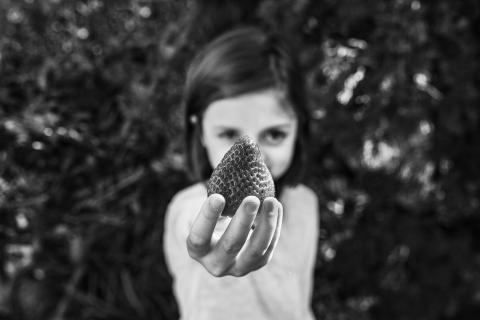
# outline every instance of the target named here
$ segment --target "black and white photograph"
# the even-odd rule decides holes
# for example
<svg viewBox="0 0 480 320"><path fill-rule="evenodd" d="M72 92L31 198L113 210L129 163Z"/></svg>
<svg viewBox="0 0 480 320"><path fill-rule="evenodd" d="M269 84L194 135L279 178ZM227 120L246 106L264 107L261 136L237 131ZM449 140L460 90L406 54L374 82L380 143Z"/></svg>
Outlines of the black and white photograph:
<svg viewBox="0 0 480 320"><path fill-rule="evenodd" d="M473 0L0 0L0 320L480 320L480 40L480 1Z"/></svg>

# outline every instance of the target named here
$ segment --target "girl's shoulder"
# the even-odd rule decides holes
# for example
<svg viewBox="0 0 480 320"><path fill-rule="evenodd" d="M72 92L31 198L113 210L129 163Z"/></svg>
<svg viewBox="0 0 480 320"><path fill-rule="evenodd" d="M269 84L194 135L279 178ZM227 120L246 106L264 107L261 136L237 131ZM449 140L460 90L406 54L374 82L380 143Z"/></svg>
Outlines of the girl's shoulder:
<svg viewBox="0 0 480 320"><path fill-rule="evenodd" d="M172 199L172 203L174 201L184 201L193 198L206 197L207 193L206 187L204 183L200 182L198 182L183 189L177 192Z"/></svg>
<svg viewBox="0 0 480 320"><path fill-rule="evenodd" d="M301 184L292 187L286 187L280 199L284 209L284 213L287 217L291 216L295 216L295 219L285 219L285 223L288 225L294 224L301 227L312 226L316 227L319 216L319 209L318 198L316 194L312 189L305 185Z"/></svg>
<svg viewBox="0 0 480 320"><path fill-rule="evenodd" d="M191 223L200 209L207 196L206 186L202 183L196 183L176 193L168 205L165 216L165 225L168 230L176 230L182 234L187 235Z"/></svg>
<svg viewBox="0 0 480 320"><path fill-rule="evenodd" d="M309 187L303 184L299 184L295 186L290 186L286 187L282 195L282 199L285 199L297 201L301 201L308 204L317 203L318 199L318 198L315 192Z"/></svg>
<svg viewBox="0 0 480 320"><path fill-rule="evenodd" d="M207 196L207 192L206 187L204 183L198 182L183 189L179 191L175 194L170 202L169 207L170 209L180 207L189 207L201 205Z"/></svg>

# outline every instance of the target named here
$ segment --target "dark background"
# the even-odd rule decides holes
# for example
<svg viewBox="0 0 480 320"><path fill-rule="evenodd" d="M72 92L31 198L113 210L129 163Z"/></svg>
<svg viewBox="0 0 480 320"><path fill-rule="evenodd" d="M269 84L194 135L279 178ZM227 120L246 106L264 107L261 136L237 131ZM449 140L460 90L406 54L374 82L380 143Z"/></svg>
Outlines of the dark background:
<svg viewBox="0 0 480 320"><path fill-rule="evenodd" d="M318 319L339 320L399 319L446 320L477 319L480 315L480 147L479 60L480 2L476 0L331 0L197 1L198 6L192 1L0 0L0 319L175 319L178 313L162 254L163 219L166 206L174 193L188 184L183 157L181 97L185 68L194 51L219 30L239 22L253 21L268 25L284 34L297 49L308 83L313 133L310 182L320 199L321 227L313 304Z"/></svg>

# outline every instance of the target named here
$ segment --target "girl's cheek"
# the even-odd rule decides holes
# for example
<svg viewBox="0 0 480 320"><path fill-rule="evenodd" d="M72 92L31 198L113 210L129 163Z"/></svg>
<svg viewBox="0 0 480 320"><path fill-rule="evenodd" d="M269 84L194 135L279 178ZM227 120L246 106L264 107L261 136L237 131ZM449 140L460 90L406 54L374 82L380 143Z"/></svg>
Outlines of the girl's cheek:
<svg viewBox="0 0 480 320"><path fill-rule="evenodd" d="M217 146L217 148L213 148L207 149L207 152L210 164L212 168L215 168L221 161L226 152L229 150L230 146Z"/></svg>
<svg viewBox="0 0 480 320"><path fill-rule="evenodd" d="M274 179L280 178L288 169L291 163L292 157L290 150L286 150L282 149L283 150L277 150L273 153L270 153L264 156L267 165Z"/></svg>
<svg viewBox="0 0 480 320"><path fill-rule="evenodd" d="M210 158L210 164L214 169L219 164L222 158L222 156L218 153L213 153L215 154L211 154L209 158Z"/></svg>

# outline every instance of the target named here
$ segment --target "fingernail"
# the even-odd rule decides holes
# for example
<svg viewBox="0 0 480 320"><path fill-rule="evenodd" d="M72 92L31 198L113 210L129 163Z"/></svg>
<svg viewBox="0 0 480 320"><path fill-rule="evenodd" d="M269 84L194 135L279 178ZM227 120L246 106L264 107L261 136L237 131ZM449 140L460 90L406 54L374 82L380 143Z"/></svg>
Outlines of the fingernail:
<svg viewBox="0 0 480 320"><path fill-rule="evenodd" d="M274 201L273 203L272 199L265 199L263 203L264 208L264 212L269 215L274 215Z"/></svg>
<svg viewBox="0 0 480 320"><path fill-rule="evenodd" d="M258 201L256 201L252 199L250 199L245 203L245 207L248 212L254 212L258 209L259 205Z"/></svg>
<svg viewBox="0 0 480 320"><path fill-rule="evenodd" d="M223 204L224 204L223 200L221 196L217 194L212 194L214 195L210 196L209 203L211 208L216 212L218 212L222 210L223 208Z"/></svg>

